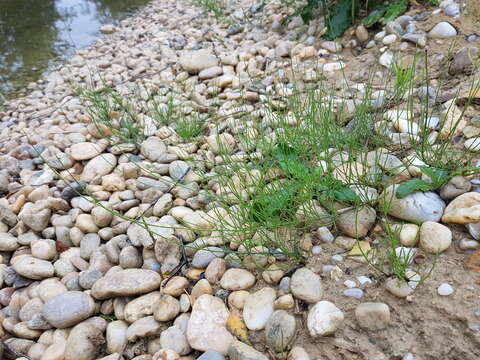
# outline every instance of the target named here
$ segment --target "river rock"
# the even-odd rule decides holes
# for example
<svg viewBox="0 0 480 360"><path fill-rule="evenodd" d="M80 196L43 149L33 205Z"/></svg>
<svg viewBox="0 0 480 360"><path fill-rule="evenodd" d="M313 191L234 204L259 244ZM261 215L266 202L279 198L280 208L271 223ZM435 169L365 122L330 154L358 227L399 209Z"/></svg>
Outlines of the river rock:
<svg viewBox="0 0 480 360"><path fill-rule="evenodd" d="M44 304L42 311L43 316L54 328L67 328L73 326L92 315L95 309L95 304L92 298L86 293L78 291L70 291L54 297Z"/></svg>
<svg viewBox="0 0 480 360"><path fill-rule="evenodd" d="M360 207L362 208L347 211L340 214L336 221L337 228L346 235L355 238L361 238L365 237L372 226L375 222L376 218L376 213L374 209L367 206Z"/></svg>
<svg viewBox="0 0 480 360"><path fill-rule="evenodd" d="M216 258L222 258L225 254L224 250L218 247L207 247L197 251L193 257L192 261L192 265L197 268L206 268L210 263L212 261Z"/></svg>
<svg viewBox="0 0 480 360"><path fill-rule="evenodd" d="M17 238L8 233L0 233L0 251L13 251L17 249L20 245L17 240Z"/></svg>
<svg viewBox="0 0 480 360"><path fill-rule="evenodd" d="M420 228L420 237L419 244L421 249L428 253L433 254L438 254L446 250L451 245L452 241L452 233L450 229L444 225L434 222L427 221L422 224Z"/></svg>
<svg viewBox="0 0 480 360"><path fill-rule="evenodd" d="M161 281L161 276L156 272L151 270L137 269L127 269L108 274L96 282L91 289L91 293L93 297L99 300L107 299L112 297L121 296L130 296L143 294L159 288Z"/></svg>
<svg viewBox="0 0 480 360"><path fill-rule="evenodd" d="M187 340L192 348L201 351L213 350L218 352L223 355L226 355L233 339L233 337L226 328L227 320L230 314L222 300L211 295L206 294L199 297L193 305L192 310L187 329Z"/></svg>
<svg viewBox="0 0 480 360"><path fill-rule="evenodd" d="M389 325L390 321L390 312L389 308L387 304L381 303L366 302L358 305L355 311L355 316L360 326L372 330L378 330L383 329Z"/></svg>
<svg viewBox="0 0 480 360"><path fill-rule="evenodd" d="M462 49L455 54L449 68L449 73L452 75L463 73L470 73L474 68L474 62L479 58L480 50L476 47L468 47Z"/></svg>
<svg viewBox="0 0 480 360"><path fill-rule="evenodd" d="M93 158L101 154L106 148L108 142L102 141L98 143L82 142L74 144L70 149L72 158L75 160L88 160Z"/></svg>
<svg viewBox="0 0 480 360"><path fill-rule="evenodd" d="M146 158L151 161L156 161L163 157L167 153L167 148L165 144L162 140L157 137L153 136L148 138L141 143L140 147L140 151L142 155Z"/></svg>
<svg viewBox="0 0 480 360"><path fill-rule="evenodd" d="M160 322L156 321L153 316L147 316L137 320L129 326L126 333L126 337L127 341L131 342L135 342L137 339L159 334L162 326Z"/></svg>
<svg viewBox="0 0 480 360"><path fill-rule="evenodd" d="M211 135L207 138L207 142L211 151L217 154L221 153L232 154L234 150L236 142L234 138L231 134L227 133L223 133L221 134L217 134Z"/></svg>
<svg viewBox="0 0 480 360"><path fill-rule="evenodd" d="M272 315L266 324L265 333L266 342L270 349L276 352L283 352L287 348L293 340L295 335L296 329L296 321L294 316L283 310L276 310Z"/></svg>
<svg viewBox="0 0 480 360"><path fill-rule="evenodd" d="M319 301L323 295L323 291L320 276L314 273L306 267L296 270L292 276L290 282L290 289L292 293L295 297L304 301L308 303L315 303Z"/></svg>
<svg viewBox="0 0 480 360"><path fill-rule="evenodd" d="M142 317L152 315L160 299L160 293L156 291L147 294L139 297L127 303L124 309L124 319L130 323L134 322Z"/></svg>
<svg viewBox="0 0 480 360"><path fill-rule="evenodd" d="M343 312L339 309L332 303L328 301L320 301L313 306L310 310L308 314L307 321L307 326L311 336L316 337L329 335L334 333L338 327L344 320L344 316Z"/></svg>
<svg viewBox="0 0 480 360"><path fill-rule="evenodd" d="M229 359L232 360L268 360L268 357L263 354L252 347L239 341L234 340L228 350Z"/></svg>
<svg viewBox="0 0 480 360"><path fill-rule="evenodd" d="M105 341L103 334L107 326L106 321L98 317L95 317L78 324L71 329L65 347L64 360L92 360L96 359L101 350L101 346Z"/></svg>
<svg viewBox="0 0 480 360"><path fill-rule="evenodd" d="M163 331L160 336L160 344L163 349L170 349L176 351L180 355L186 355L191 352L191 348L186 338L184 331L178 326L174 325Z"/></svg>
<svg viewBox="0 0 480 360"><path fill-rule="evenodd" d="M217 352L213 351L206 351L206 352L201 355L201 356L196 359L198 360L225 360L225 357L221 354Z"/></svg>
<svg viewBox="0 0 480 360"><path fill-rule="evenodd" d="M292 348L288 355L288 356L287 360L310 360L310 357L303 347L296 346Z"/></svg>
<svg viewBox="0 0 480 360"><path fill-rule="evenodd" d="M179 301L175 298L171 296L166 294L162 294L154 309L154 319L161 322L165 322L173 320L180 312L180 306Z"/></svg>
<svg viewBox="0 0 480 360"><path fill-rule="evenodd" d="M115 155L108 153L100 154L87 162L80 177L81 181L89 182L96 178L109 174L117 165L117 159Z"/></svg>
<svg viewBox="0 0 480 360"><path fill-rule="evenodd" d="M450 23L446 22L441 22L437 24L429 31L428 36L432 38L437 38L444 39L454 37L457 35L457 31Z"/></svg>
<svg viewBox="0 0 480 360"><path fill-rule="evenodd" d="M255 276L247 270L241 269L236 269L232 268L227 270L222 277L220 281L220 284L222 288L233 291L240 290L244 290L249 288L254 285L255 281Z"/></svg>
<svg viewBox="0 0 480 360"><path fill-rule="evenodd" d="M200 50L190 51L186 51L182 53L179 59L180 66L186 71L191 74L197 74L201 71L205 69L213 67L218 65L218 60L216 56L212 54L209 50L202 49Z"/></svg>
<svg viewBox="0 0 480 360"><path fill-rule="evenodd" d="M394 193L396 189L395 189L394 185L390 185L380 197L379 202L381 206L387 206L389 215L396 217L400 219L417 223L422 223L426 221L431 221L438 222L442 217L445 206L444 201L435 192L414 192L401 199L396 197Z"/></svg>
<svg viewBox="0 0 480 360"><path fill-rule="evenodd" d="M447 200L453 199L465 193L470 191L471 187L471 183L466 177L462 176L455 176L446 183L440 190L440 195L442 199Z"/></svg>
<svg viewBox="0 0 480 360"><path fill-rule="evenodd" d="M51 210L47 208L43 208L43 206L31 203L24 204L24 206L18 216L18 218L24 222L28 227L35 231L39 232L45 229L48 225L50 220L51 214Z"/></svg>
<svg viewBox="0 0 480 360"><path fill-rule="evenodd" d="M470 223L480 222L480 193L476 192L468 192L459 196L450 202L446 208L442 218L442 222L447 223L469 224Z"/></svg>
<svg viewBox="0 0 480 360"><path fill-rule="evenodd" d="M109 323L106 330L106 335L107 349L109 353L121 353L125 350L127 343L126 333L128 328L128 324L122 320L117 320Z"/></svg>
<svg viewBox="0 0 480 360"><path fill-rule="evenodd" d="M30 279L39 280L46 278L52 277L54 273L54 268L52 264L48 261L42 260L26 255L22 255L14 259L12 263L13 269L20 275Z"/></svg>
<svg viewBox="0 0 480 360"><path fill-rule="evenodd" d="M260 330L264 328L274 310L274 302L276 298L276 291L268 286L249 295L246 300L243 309L243 319L248 329L253 330Z"/></svg>

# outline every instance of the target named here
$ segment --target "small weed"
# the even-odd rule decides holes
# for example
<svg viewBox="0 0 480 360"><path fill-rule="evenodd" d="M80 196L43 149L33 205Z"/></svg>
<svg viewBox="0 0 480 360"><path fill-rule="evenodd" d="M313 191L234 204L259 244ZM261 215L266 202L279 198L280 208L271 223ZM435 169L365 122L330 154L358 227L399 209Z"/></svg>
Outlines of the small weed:
<svg viewBox="0 0 480 360"><path fill-rule="evenodd" d="M210 13L211 14L217 19L221 19L226 16L225 15L225 7L221 0L192 0L193 4L203 9L206 13Z"/></svg>
<svg viewBox="0 0 480 360"><path fill-rule="evenodd" d="M177 133L181 138L185 140L189 140L197 137L202 134L205 128L205 120L199 116L194 117L180 117L176 122L176 129L175 129Z"/></svg>

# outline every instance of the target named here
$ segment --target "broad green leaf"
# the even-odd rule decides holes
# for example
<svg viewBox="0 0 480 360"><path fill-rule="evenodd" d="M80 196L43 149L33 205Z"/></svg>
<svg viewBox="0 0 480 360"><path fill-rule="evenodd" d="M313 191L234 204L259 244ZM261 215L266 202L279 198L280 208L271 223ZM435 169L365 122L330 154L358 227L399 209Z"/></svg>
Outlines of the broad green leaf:
<svg viewBox="0 0 480 360"><path fill-rule="evenodd" d="M397 0L397 1L387 7L382 23L385 25L392 21L396 18L401 14L406 11L408 3L408 0Z"/></svg>
<svg viewBox="0 0 480 360"><path fill-rule="evenodd" d="M432 190L432 185L420 179L412 179L402 184L397 188L396 193L396 197L401 199L412 193L416 191L428 191Z"/></svg>
<svg viewBox="0 0 480 360"><path fill-rule="evenodd" d="M449 175L448 171L441 169L425 166L419 166L420 169L422 173L432 180L432 186L435 190L436 189L444 185L449 179Z"/></svg>
<svg viewBox="0 0 480 360"><path fill-rule="evenodd" d="M363 20L363 24L368 27L378 22L386 12L387 8L388 7L384 6L375 10L371 13Z"/></svg>
<svg viewBox="0 0 480 360"><path fill-rule="evenodd" d="M351 189L347 187L343 187L332 191L334 200L342 202L346 202L353 203L359 201L360 199L356 193Z"/></svg>
<svg viewBox="0 0 480 360"><path fill-rule="evenodd" d="M339 0L333 7L327 19L327 31L324 37L328 40L333 40L341 36L345 31L352 24L357 10L358 2L355 0Z"/></svg>

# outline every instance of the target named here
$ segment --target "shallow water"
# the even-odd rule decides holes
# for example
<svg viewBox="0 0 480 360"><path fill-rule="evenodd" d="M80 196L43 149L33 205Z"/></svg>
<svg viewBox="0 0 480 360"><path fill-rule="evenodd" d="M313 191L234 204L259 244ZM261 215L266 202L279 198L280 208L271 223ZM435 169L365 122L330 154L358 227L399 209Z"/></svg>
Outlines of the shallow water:
<svg viewBox="0 0 480 360"><path fill-rule="evenodd" d="M19 95L24 92L27 84L38 79L41 75L58 66L63 58L70 56L74 50L83 48L93 43L99 37L99 30L102 25L110 23L116 23L150 0L0 0L0 92L4 97L9 98Z"/></svg>

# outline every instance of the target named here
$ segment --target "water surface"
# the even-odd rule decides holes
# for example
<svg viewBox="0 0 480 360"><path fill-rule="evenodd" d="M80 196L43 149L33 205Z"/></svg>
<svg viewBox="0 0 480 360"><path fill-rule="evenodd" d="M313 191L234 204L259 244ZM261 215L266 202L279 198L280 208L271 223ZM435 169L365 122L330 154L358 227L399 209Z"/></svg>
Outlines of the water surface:
<svg viewBox="0 0 480 360"><path fill-rule="evenodd" d="M7 98L13 97L26 92L25 88L28 83L36 80L43 74L59 65L62 59L71 55L75 49L83 48L93 43L99 37L99 30L102 25L110 23L116 23L150 0L0 0L0 94Z"/></svg>

